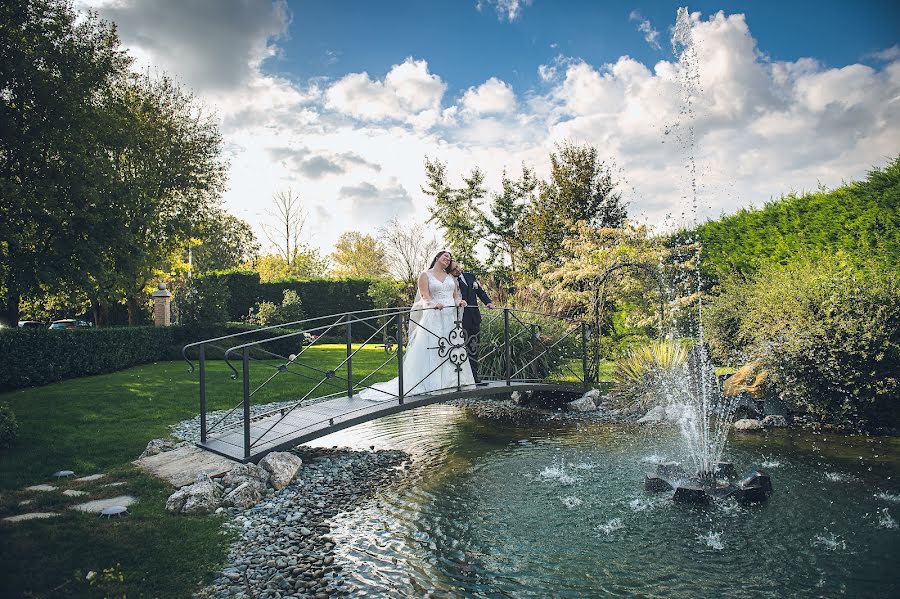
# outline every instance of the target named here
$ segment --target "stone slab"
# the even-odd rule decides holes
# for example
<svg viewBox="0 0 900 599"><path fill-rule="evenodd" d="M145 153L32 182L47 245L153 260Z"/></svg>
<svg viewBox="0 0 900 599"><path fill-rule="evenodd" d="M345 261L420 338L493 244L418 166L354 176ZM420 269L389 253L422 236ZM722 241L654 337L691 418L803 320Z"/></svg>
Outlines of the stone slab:
<svg viewBox="0 0 900 599"><path fill-rule="evenodd" d="M212 477L223 475L239 464L229 459L201 449L195 446L185 446L171 451L135 460L134 464L146 471L169 482L177 488L194 483L198 474L204 473Z"/></svg>
<svg viewBox="0 0 900 599"><path fill-rule="evenodd" d="M58 487L52 485L44 484L35 485L31 486L25 488L25 490L30 491L34 491L45 492L54 491L58 489Z"/></svg>
<svg viewBox="0 0 900 599"><path fill-rule="evenodd" d="M12 523L29 520L50 518L61 515L59 513L51 512L37 512L33 513L29 513L3 518L3 521Z"/></svg>
<svg viewBox="0 0 900 599"><path fill-rule="evenodd" d="M120 496L106 499L101 499L75 505L70 508L76 510L89 513L100 513L105 509L112 506L127 506L131 505L137 501L135 497L127 495Z"/></svg>
<svg viewBox="0 0 900 599"><path fill-rule="evenodd" d="M75 479L75 482L88 482L97 480L102 478L106 476L106 475L102 473L97 473L99 474L95 474L78 478Z"/></svg>
<svg viewBox="0 0 900 599"><path fill-rule="evenodd" d="M63 491L63 495L71 497L78 497L83 496L89 494L87 493L88 492L70 489L68 490Z"/></svg>

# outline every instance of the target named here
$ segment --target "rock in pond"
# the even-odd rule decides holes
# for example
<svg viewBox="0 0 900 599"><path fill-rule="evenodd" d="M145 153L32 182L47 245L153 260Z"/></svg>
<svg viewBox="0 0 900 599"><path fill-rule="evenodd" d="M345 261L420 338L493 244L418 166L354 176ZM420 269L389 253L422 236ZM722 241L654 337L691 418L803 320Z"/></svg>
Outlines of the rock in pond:
<svg viewBox="0 0 900 599"><path fill-rule="evenodd" d="M733 426L735 430L740 431L755 431L763 429L763 425L759 420L755 419L741 419L734 422Z"/></svg>
<svg viewBox="0 0 900 599"><path fill-rule="evenodd" d="M301 458L289 452L273 452L268 454L259 462L259 466L266 470L270 475L269 481L272 487L277 490L281 490L288 486L295 478L303 463Z"/></svg>
<svg viewBox="0 0 900 599"><path fill-rule="evenodd" d="M584 412L595 411L597 408L594 398L587 394L578 399L568 403L567 406L569 411Z"/></svg>
<svg viewBox="0 0 900 599"><path fill-rule="evenodd" d="M768 415L763 418L761 423L763 427L782 428L789 426L785 417L781 415Z"/></svg>

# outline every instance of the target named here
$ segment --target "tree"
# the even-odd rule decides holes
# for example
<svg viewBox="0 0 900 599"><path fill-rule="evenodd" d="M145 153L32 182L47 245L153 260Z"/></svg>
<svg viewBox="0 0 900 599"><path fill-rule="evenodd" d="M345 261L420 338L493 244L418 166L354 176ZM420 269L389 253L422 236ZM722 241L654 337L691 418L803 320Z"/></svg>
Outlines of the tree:
<svg viewBox="0 0 900 599"><path fill-rule="evenodd" d="M463 179L464 187L454 188L449 185L446 174L446 165L437 160L431 161L426 157L425 164L427 187L422 188L423 193L434 198L434 202L429 208L431 216L428 222L436 223L443 231L445 240L454 258L476 273L483 271L475 252L475 247L480 237L480 227L482 223L479 201L487 191L483 188L484 174L476 167L470 175Z"/></svg>
<svg viewBox="0 0 900 599"><path fill-rule="evenodd" d="M387 263L385 250L380 241L371 235L364 235L355 231L343 233L337 240L331 259L334 264L332 271L333 276L365 278L384 276L387 272Z"/></svg>
<svg viewBox="0 0 900 599"><path fill-rule="evenodd" d="M521 227L522 236L529 270L536 270L541 263L561 264L564 259L564 241L576 233L580 221L594 228L620 228L625 222L627 212L620 193L616 191L617 183L613 178L610 166L599 160L597 149L590 146L577 146L571 143L557 144L557 151L551 154L551 175L549 181L541 183L538 197L525 214Z"/></svg>
<svg viewBox="0 0 900 599"><path fill-rule="evenodd" d="M227 165L222 156L222 139L215 120L193 96L168 77L134 76L117 86L111 107L118 115L119 135L106 147L114 167L116 202L105 216L117 226L108 241L112 250L97 275L115 273L114 281L125 293L128 302L129 324L136 323L141 304L146 302L145 287L173 261L199 224L206 221L215 209L224 186Z"/></svg>
<svg viewBox="0 0 900 599"><path fill-rule="evenodd" d="M252 262L245 263L244 267L259 272L261 282L270 282L291 279L306 279L326 276L329 266L328 258L322 256L317 249L302 245L294 253L294 260L290 264L279 254L262 255Z"/></svg>
<svg viewBox="0 0 900 599"><path fill-rule="evenodd" d="M528 209L534 203L534 192L539 182L532 171L523 165L521 178L517 180L510 179L504 170L501 182L502 186L502 193L492 195L490 214L483 217L483 225L486 232L486 243L490 253L488 266L496 278L508 286L513 284L517 278L519 269L525 248L525 243L521 230L522 219Z"/></svg>
<svg viewBox="0 0 900 599"><path fill-rule="evenodd" d="M410 289L414 288L418 276L428 265L441 246L437 239L432 235L428 234L424 225L420 223L402 224L394 218L378 230L379 238L385 250L387 270L393 276L407 283Z"/></svg>
<svg viewBox="0 0 900 599"><path fill-rule="evenodd" d="M113 85L127 74L131 60L120 48L114 25L101 21L94 12L79 17L68 0L22 0L0 3L0 198L0 287L5 297L2 316L9 324L18 320L21 297L73 281L83 270L82 264L93 264L99 254L96 244L104 239L111 225L102 219L105 204L114 199L108 193L111 167L103 146L111 128L103 103Z"/></svg>
<svg viewBox="0 0 900 599"><path fill-rule="evenodd" d="M201 223L196 232L196 238L192 237L189 243L198 242L192 249L192 270L197 273L201 273L234 268L245 262L251 262L259 256L260 246L249 224L242 220L220 209L215 209L205 222Z"/></svg>
<svg viewBox="0 0 900 599"><path fill-rule="evenodd" d="M291 188L277 192L273 197L273 207L268 214L275 220L275 225L263 224L263 232L289 267L298 258L301 251L303 230L308 216L307 210L302 206L300 197Z"/></svg>

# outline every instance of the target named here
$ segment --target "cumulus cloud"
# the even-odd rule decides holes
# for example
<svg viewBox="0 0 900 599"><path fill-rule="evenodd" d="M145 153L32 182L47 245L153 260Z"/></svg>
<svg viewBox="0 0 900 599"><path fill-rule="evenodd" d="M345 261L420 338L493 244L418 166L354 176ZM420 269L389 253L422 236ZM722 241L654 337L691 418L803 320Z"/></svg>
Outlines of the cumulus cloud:
<svg viewBox="0 0 900 599"><path fill-rule="evenodd" d="M520 18L523 7L532 5L532 0L479 0L476 4L476 9L481 13L485 7L493 6L499 20L502 21L512 22Z"/></svg>
<svg viewBox="0 0 900 599"><path fill-rule="evenodd" d="M368 182L362 182L356 185L341 187L339 194L340 199L351 203L353 215L356 219L361 220L384 222L394 217L405 218L413 212L413 202L411 196L397 180L392 178L385 187L380 188Z"/></svg>
<svg viewBox="0 0 900 599"><path fill-rule="evenodd" d="M81 6L93 4L103 17L115 21L121 39L139 58L179 77L189 86L198 91L232 89L250 81L263 61L277 52L271 42L285 33L291 21L291 15L285 0L244 0L224 2L217 0L152 0L82 0Z"/></svg>
<svg viewBox="0 0 900 599"><path fill-rule="evenodd" d="M465 109L476 114L505 113L514 110L516 106L515 94L508 84L494 77L492 77L478 87L471 87L462 95L461 103Z"/></svg>
<svg viewBox="0 0 900 599"><path fill-rule="evenodd" d="M381 172L381 166L364 158L355 152L350 151L338 153L314 153L309 148L274 147L267 149L273 160L279 161L291 171L310 179L320 179L328 175L346 174L358 166L367 168L377 172Z"/></svg>
<svg viewBox="0 0 900 599"><path fill-rule="evenodd" d="M638 21L638 30L644 34L645 41L653 47L657 49L661 48L658 41L659 33L652 25L648 19L644 19L637 10L633 10L629 16L629 21Z"/></svg>
<svg viewBox="0 0 900 599"><path fill-rule="evenodd" d="M393 65L383 80L372 80L366 72L348 74L329 87L325 94L327 108L367 121L380 121L393 120L426 126L434 123L439 116L442 97L447 87L440 77L429 72L427 61L408 58L403 63Z"/></svg>

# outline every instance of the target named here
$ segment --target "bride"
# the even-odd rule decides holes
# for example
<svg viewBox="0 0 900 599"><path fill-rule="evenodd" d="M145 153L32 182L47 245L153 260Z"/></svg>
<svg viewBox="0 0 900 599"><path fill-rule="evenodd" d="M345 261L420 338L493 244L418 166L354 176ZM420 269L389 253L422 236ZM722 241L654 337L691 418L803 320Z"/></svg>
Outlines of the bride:
<svg viewBox="0 0 900 599"><path fill-rule="evenodd" d="M429 267L419 275L416 296L410 315L408 342L403 359L403 395L414 395L442 390L450 390L462 385L475 385L474 377L465 353L460 354L459 346L465 347L465 339L457 336L462 332L455 323L462 318L462 310L468 305L461 298L456 279L446 271L451 263L451 254L442 250L434 258ZM364 399L377 400L393 399L399 397L399 380L396 378L385 383L380 383L360 392L359 396Z"/></svg>

